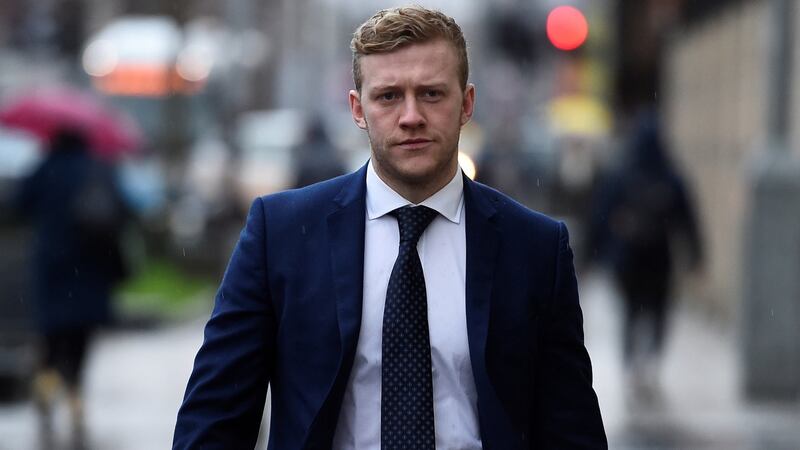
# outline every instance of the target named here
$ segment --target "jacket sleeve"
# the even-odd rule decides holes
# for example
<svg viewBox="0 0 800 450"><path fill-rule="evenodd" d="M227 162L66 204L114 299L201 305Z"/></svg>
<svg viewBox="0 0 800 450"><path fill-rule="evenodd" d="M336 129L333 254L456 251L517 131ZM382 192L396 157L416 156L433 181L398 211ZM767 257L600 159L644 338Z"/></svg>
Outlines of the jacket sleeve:
<svg viewBox="0 0 800 450"><path fill-rule="evenodd" d="M597 398L592 386L591 362L583 341L583 323L573 263L573 256L566 227L561 223L559 227L558 248L552 298L539 323L539 349L537 353L534 403L531 425L533 431L532 448L543 449L607 449L607 443Z"/></svg>
<svg viewBox="0 0 800 450"><path fill-rule="evenodd" d="M196 357L183 402L178 414L172 449L209 449L254 448L257 439L273 360L276 326L268 286L265 241L266 228L262 201L258 198L251 206L245 227L235 248L216 296L213 312L205 328L204 341Z"/></svg>

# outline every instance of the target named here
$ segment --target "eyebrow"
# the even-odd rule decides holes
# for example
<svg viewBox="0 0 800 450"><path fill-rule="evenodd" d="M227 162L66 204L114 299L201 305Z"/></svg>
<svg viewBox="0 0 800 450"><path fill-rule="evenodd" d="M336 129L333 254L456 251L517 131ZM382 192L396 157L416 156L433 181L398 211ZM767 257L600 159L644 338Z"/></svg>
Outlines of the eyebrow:
<svg viewBox="0 0 800 450"><path fill-rule="evenodd" d="M433 83L431 84L423 84L415 87L415 90L427 90L431 89L440 90L448 90L447 83ZM398 85L394 84L384 84L380 85L376 85L368 90L372 92L377 92L394 89L398 89Z"/></svg>
<svg viewBox="0 0 800 450"><path fill-rule="evenodd" d="M434 84L426 85L421 85L420 88L423 89L448 90L448 86L447 83L432 83Z"/></svg>

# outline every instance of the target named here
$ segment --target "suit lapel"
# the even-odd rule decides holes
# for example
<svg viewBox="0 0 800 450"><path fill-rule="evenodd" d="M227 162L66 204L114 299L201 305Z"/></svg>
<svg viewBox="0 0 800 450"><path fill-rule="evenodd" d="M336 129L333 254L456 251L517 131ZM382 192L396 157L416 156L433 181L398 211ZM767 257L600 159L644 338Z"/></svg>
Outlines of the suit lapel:
<svg viewBox="0 0 800 450"><path fill-rule="evenodd" d="M330 448L336 427L340 407L352 366L359 335L362 311L364 250L365 216L365 187L366 165L362 169L351 175L343 188L333 201L334 209L327 218L329 261L331 269L333 294L335 298L340 344L339 352L331 356L338 358L337 369L328 392L321 407L309 428L303 448Z"/></svg>
<svg viewBox="0 0 800 450"><path fill-rule="evenodd" d="M464 186L466 221L466 310L469 348L474 380L478 396L478 405L479 421L484 449L505 448L509 436L503 436L506 429L503 425L504 410L489 377L486 354L491 312L494 276L498 263L499 232L494 221L496 212L490 192L465 177Z"/></svg>
<svg viewBox="0 0 800 450"><path fill-rule="evenodd" d="M328 227L331 269L336 300L341 346L340 372L344 361L350 365L357 344L362 312L364 248L366 197L365 177L367 172L365 166L353 175L351 180L333 201L340 207L328 216Z"/></svg>
<svg viewBox="0 0 800 450"><path fill-rule="evenodd" d="M465 177L464 187L466 223L466 308L470 354L475 378L486 375L485 354L488 331L492 286L496 264L498 241L498 234L492 222L495 210L491 202L482 192L478 191L475 183Z"/></svg>
<svg viewBox="0 0 800 450"><path fill-rule="evenodd" d="M366 165L357 172L349 176L342 189L333 201L333 211L327 216L328 232L328 256L321 252L321 257L327 258L331 268L332 293L336 300L336 319L339 325L339 352L331 355L337 359L336 372L324 401L307 432L303 448L310 449L331 448L339 415L339 411L353 364L361 321L361 308L364 280L364 234L366 207Z"/></svg>

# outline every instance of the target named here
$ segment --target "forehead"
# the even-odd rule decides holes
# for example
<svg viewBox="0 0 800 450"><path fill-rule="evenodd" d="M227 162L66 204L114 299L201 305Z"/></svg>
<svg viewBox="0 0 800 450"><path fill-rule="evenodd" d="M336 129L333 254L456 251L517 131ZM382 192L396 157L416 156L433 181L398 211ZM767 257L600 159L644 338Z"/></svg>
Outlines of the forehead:
<svg viewBox="0 0 800 450"><path fill-rule="evenodd" d="M454 45L442 39L438 39L421 43L411 44L390 52L365 55L360 58L360 66L362 77L362 85L367 89L385 86L393 86L411 83L416 84L439 84L458 83L458 56Z"/></svg>

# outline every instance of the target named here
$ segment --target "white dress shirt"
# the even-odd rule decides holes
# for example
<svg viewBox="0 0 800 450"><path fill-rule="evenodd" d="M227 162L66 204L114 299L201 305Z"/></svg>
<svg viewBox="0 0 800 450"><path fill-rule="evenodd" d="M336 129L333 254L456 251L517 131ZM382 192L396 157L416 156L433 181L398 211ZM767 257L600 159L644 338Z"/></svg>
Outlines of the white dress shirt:
<svg viewBox="0 0 800 450"><path fill-rule="evenodd" d="M466 246L462 173L459 169L452 180L443 188L420 204L436 210L439 214L422 234L417 246L425 277L431 350L436 447L440 450L453 449L464 450L481 449L477 411L477 399L468 346L465 300ZM382 326L385 299L389 279L399 249L399 232L396 218L387 213L411 203L393 190L378 177L370 160L366 180L366 219L362 316L359 339L337 426L333 448L339 450L380 449Z"/></svg>

